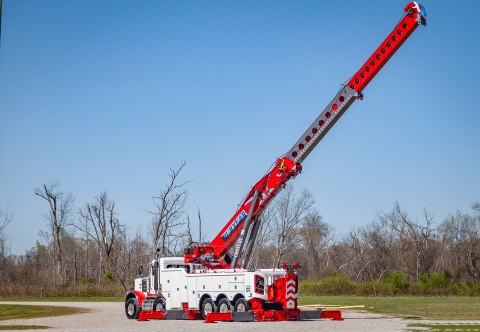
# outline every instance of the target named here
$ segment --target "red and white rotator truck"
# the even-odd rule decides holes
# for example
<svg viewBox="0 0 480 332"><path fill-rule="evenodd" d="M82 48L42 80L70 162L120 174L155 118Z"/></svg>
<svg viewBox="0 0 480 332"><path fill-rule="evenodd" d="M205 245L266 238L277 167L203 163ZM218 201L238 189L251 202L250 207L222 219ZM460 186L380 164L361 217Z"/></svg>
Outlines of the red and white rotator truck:
<svg viewBox="0 0 480 332"><path fill-rule="evenodd" d="M424 7L416 2L410 2L404 9L405 14L393 30L351 79L342 87L334 98L289 151L275 162L273 167L254 185L230 220L210 243L191 243L182 257L162 257L157 254L155 258L149 265L149 275L135 280L133 289L126 294L125 311L128 318L141 320L158 319L204 319L208 322L221 321L261 321L298 320L302 318L321 318L342 319L339 311L308 312L299 310L297 305L298 291L298 279L296 271L299 267L298 263L291 265L284 263L282 267L277 269L262 269L248 270L248 263L261 221L262 213L270 202L287 183L302 172L302 162L356 99L364 100L362 91L419 25L426 25L426 12Z"/></svg>

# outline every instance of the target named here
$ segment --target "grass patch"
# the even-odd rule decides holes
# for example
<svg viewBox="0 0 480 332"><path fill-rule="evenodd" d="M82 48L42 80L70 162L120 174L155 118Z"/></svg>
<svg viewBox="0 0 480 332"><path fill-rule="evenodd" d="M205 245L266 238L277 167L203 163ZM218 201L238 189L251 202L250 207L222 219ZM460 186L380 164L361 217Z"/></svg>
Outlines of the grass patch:
<svg viewBox="0 0 480 332"><path fill-rule="evenodd" d="M0 330L27 330L42 329L46 329L50 328L48 326L30 325L0 325Z"/></svg>
<svg viewBox="0 0 480 332"><path fill-rule="evenodd" d="M23 319L36 318L68 315L82 313L90 311L87 309L71 307L53 306L22 305L0 305L0 321L8 320L13 319Z"/></svg>
<svg viewBox="0 0 480 332"><path fill-rule="evenodd" d="M409 324L408 327L410 328L415 327L428 328L428 330L424 330L412 329L412 331L480 331L480 324Z"/></svg>
<svg viewBox="0 0 480 332"><path fill-rule="evenodd" d="M91 297L87 296L75 296L73 297L45 297L23 298L0 298L0 302L4 301L8 301L10 302L14 301L23 302L125 302L125 296L109 297L95 296Z"/></svg>
<svg viewBox="0 0 480 332"><path fill-rule="evenodd" d="M405 297L364 297L342 296L300 296L298 301L299 305L310 305L314 304L346 306L365 305L365 310L376 313L388 314L407 318L440 319L480 319L480 297L417 297L413 296Z"/></svg>

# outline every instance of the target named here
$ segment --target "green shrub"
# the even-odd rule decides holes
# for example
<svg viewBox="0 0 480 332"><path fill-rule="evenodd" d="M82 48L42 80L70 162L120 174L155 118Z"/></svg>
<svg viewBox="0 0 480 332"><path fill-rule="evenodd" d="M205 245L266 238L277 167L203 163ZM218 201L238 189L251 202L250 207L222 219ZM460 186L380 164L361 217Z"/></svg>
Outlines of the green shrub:
<svg viewBox="0 0 480 332"><path fill-rule="evenodd" d="M366 281L368 282L361 282L356 284L356 290L355 294L361 296L376 296L377 294L377 290L376 283L371 281Z"/></svg>
<svg viewBox="0 0 480 332"><path fill-rule="evenodd" d="M350 294L354 294L356 286L352 284L347 276L343 274L339 273L334 273L326 278L322 279L322 287L325 293L326 294L331 295Z"/></svg>
<svg viewBox="0 0 480 332"><path fill-rule="evenodd" d="M89 278L88 280L84 277L86 276L82 276L80 280L80 285L93 284L97 283L96 282L94 278Z"/></svg>
<svg viewBox="0 0 480 332"><path fill-rule="evenodd" d="M105 273L105 274L104 278L106 282L110 282L115 281L115 277L114 273L110 270L107 270Z"/></svg>
<svg viewBox="0 0 480 332"><path fill-rule="evenodd" d="M382 280L384 283L391 284L393 295L405 294L409 287L409 283L408 276L405 272L400 272L392 271Z"/></svg>
<svg viewBox="0 0 480 332"><path fill-rule="evenodd" d="M92 297L103 296L102 292L96 287L94 286L89 286L89 287L85 289L80 292L80 296L85 297Z"/></svg>
<svg viewBox="0 0 480 332"><path fill-rule="evenodd" d="M454 278L453 274L448 270L445 270L444 273L445 279L448 284L450 284Z"/></svg>
<svg viewBox="0 0 480 332"><path fill-rule="evenodd" d="M299 292L302 294L309 295L316 294L315 289L315 281L309 278L309 279L304 280L299 282Z"/></svg>
<svg viewBox="0 0 480 332"><path fill-rule="evenodd" d="M301 294L306 295L351 295L355 294L356 286L350 282L347 276L343 274L339 273L335 273L327 277L320 279L316 279L310 278L300 282L299 290Z"/></svg>
<svg viewBox="0 0 480 332"><path fill-rule="evenodd" d="M445 274L435 273L432 273L428 274L420 274L419 276L419 280L420 282L426 290L430 290L447 288L448 285L447 280Z"/></svg>

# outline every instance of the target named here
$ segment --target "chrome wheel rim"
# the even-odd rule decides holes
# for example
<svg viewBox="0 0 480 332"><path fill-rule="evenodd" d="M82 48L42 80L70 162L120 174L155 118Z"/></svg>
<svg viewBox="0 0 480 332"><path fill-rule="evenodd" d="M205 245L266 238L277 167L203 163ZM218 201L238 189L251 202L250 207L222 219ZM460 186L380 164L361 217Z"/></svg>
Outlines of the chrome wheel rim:
<svg viewBox="0 0 480 332"><path fill-rule="evenodd" d="M238 304L237 308L237 312L245 312L245 304L243 303L239 303L241 304Z"/></svg>
<svg viewBox="0 0 480 332"><path fill-rule="evenodd" d="M207 314L212 312L213 311L213 307L211 303L206 303L204 306L204 314L207 315Z"/></svg>
<svg viewBox="0 0 480 332"><path fill-rule="evenodd" d="M128 315L133 316L135 311L135 305L133 303L129 303L127 307L127 311Z"/></svg>
<svg viewBox="0 0 480 332"><path fill-rule="evenodd" d="M224 313L224 312L228 312L229 311L228 308L227 304L223 303L222 303L219 308L219 312Z"/></svg>
<svg viewBox="0 0 480 332"><path fill-rule="evenodd" d="M158 302L155 308L156 311L163 311L164 309L163 304L160 302Z"/></svg>

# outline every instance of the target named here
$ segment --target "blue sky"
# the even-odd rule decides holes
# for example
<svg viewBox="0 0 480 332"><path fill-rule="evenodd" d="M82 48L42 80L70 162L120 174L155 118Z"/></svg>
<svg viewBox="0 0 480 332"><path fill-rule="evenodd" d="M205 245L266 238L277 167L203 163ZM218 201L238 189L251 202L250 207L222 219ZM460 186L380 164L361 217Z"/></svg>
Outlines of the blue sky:
<svg viewBox="0 0 480 332"><path fill-rule="evenodd" d="M337 92L339 85L353 75L399 21L407 1L303 1L40 1L4 0L0 60L0 209L13 214L13 222L6 228L14 254L21 254L35 244L39 230L47 230L41 215L48 210L46 203L32 192L44 182L59 181L61 190L74 194L77 209L105 189L116 200L120 221L134 229L141 224L146 234L151 217L143 210L153 208L151 197L164 188L169 167L177 168L184 159L187 164L180 179L189 181L189 212L195 220L197 205L201 208L206 237L213 238L233 214L240 200L280 154L286 153ZM294 182L296 187L312 190L320 214L341 233L371 221L377 209L389 210L397 199L413 216L420 216L424 207L435 213L436 224L458 209L470 213L469 204L480 199L480 105L476 83L479 73L478 1L463 1L460 9L447 0L424 2L428 15L428 28L419 27L364 91L365 99L354 104L303 163L304 171Z"/></svg>

